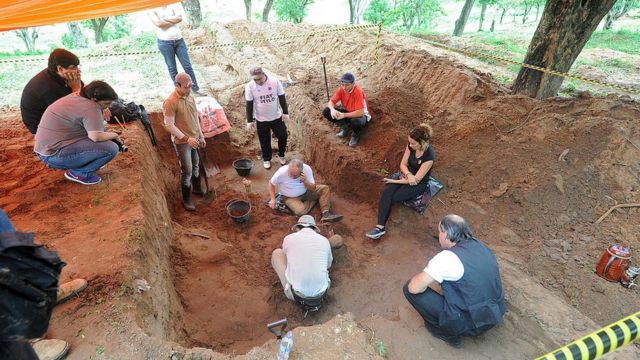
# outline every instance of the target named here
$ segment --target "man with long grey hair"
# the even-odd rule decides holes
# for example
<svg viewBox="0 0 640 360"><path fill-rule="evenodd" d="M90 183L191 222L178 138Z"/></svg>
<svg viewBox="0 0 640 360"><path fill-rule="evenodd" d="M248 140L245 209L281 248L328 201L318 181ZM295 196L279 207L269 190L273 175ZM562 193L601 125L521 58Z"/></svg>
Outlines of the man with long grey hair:
<svg viewBox="0 0 640 360"><path fill-rule="evenodd" d="M342 215L333 214L330 210L330 190L328 185L316 184L311 167L299 159L292 159L288 166L283 166L276 171L269 182L269 190L270 200L268 204L272 209L276 207L276 195L278 191L282 198L283 203L297 216L301 216L309 213L318 201L321 209L321 221L328 222L335 222L342 219Z"/></svg>
<svg viewBox="0 0 640 360"><path fill-rule="evenodd" d="M451 346L460 347L462 343L461 336L478 336L501 322L506 308L498 264L494 253L484 244L475 238L467 222L459 215L447 215L439 223L439 243L443 250L431 259L424 270L413 276L403 287L405 297L423 318L426 327L432 335L445 341Z"/></svg>

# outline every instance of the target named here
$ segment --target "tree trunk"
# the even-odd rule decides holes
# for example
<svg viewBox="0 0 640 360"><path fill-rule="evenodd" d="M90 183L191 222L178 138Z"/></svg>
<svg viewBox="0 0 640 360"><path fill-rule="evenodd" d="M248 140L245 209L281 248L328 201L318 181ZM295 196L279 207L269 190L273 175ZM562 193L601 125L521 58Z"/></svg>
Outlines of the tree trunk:
<svg viewBox="0 0 640 360"><path fill-rule="evenodd" d="M536 11L535 20L533 21L537 21L539 17L540 4L538 1L536 4Z"/></svg>
<svg viewBox="0 0 640 360"><path fill-rule="evenodd" d="M495 21L496 23L495 19L493 19L490 27L490 32L494 32L495 28Z"/></svg>
<svg viewBox="0 0 640 360"><path fill-rule="evenodd" d="M182 6L185 12L187 19L187 21L191 24L193 28L197 28L201 25L202 19L202 14L199 0L182 0Z"/></svg>
<svg viewBox="0 0 640 360"><path fill-rule="evenodd" d="M91 21L92 27L94 31L94 35L96 44L104 42L105 39L103 37L103 31L107 21L108 21L109 17L101 17L103 18L91 19Z"/></svg>
<svg viewBox="0 0 640 360"><path fill-rule="evenodd" d="M356 11L356 6L357 0L348 0L349 4L350 23L350 24L354 24L355 23Z"/></svg>
<svg viewBox="0 0 640 360"><path fill-rule="evenodd" d="M603 28L603 30L610 30L612 27L613 22L613 18L610 14L606 14L608 15L606 16Z"/></svg>
<svg viewBox="0 0 640 360"><path fill-rule="evenodd" d="M251 21L251 0L244 0L245 7L245 11L246 19L249 21Z"/></svg>
<svg viewBox="0 0 640 360"><path fill-rule="evenodd" d="M479 27L478 31L481 32L483 31L483 23L485 19L485 15L487 7L487 5L486 3L482 3L481 8L481 12L479 22Z"/></svg>
<svg viewBox="0 0 640 360"><path fill-rule="evenodd" d="M503 8L502 11L500 18L500 19L499 23L501 24L503 23L503 19L506 14L507 10L506 8Z"/></svg>
<svg viewBox="0 0 640 360"><path fill-rule="evenodd" d="M27 53L35 53L35 43L38 36L38 28L31 28L31 32L29 32L29 28L24 29L20 29L15 31L17 36L22 39L27 49Z"/></svg>
<svg viewBox="0 0 640 360"><path fill-rule="evenodd" d="M547 1L542 17L529 46L524 62L529 64L551 69L562 72L567 72L602 19L612 7L617 0L560 0L556 1ZM521 68L512 88L514 93L525 93L532 97L543 99L556 95L563 81L562 77L550 75L531 69Z"/></svg>
<svg viewBox="0 0 640 360"><path fill-rule="evenodd" d="M76 48L86 48L87 46L87 42L86 38L82 32L80 26L78 22L69 22L68 24L67 22L68 29L72 37L75 49Z"/></svg>
<svg viewBox="0 0 640 360"><path fill-rule="evenodd" d="M453 36L460 36L463 34L465 26L472 8L475 0L465 0L465 3L459 17L456 21Z"/></svg>
<svg viewBox="0 0 640 360"><path fill-rule="evenodd" d="M273 4L273 0L267 0L263 10L262 17L262 21L264 22L268 22L268 19L271 8Z"/></svg>
<svg viewBox="0 0 640 360"><path fill-rule="evenodd" d="M525 7L523 13L523 17L522 24L525 24L528 16L531 9L531 8L530 4L526 1L525 0L524 5Z"/></svg>

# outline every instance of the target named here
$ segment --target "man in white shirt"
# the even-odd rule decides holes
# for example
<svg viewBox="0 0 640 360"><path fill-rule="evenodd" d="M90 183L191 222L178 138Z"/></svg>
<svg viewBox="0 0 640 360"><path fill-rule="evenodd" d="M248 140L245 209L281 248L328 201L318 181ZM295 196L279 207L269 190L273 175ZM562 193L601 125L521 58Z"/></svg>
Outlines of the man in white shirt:
<svg viewBox="0 0 640 360"><path fill-rule="evenodd" d="M497 324L501 323L506 307L498 264L494 253L484 244L475 238L469 226L463 218L457 215L447 215L439 222L439 243L443 250L432 258L425 269L411 278L405 285L403 289L405 297L423 318L426 327L432 335L445 341L451 346L460 347L462 343L461 336L478 336Z"/></svg>
<svg viewBox="0 0 640 360"><path fill-rule="evenodd" d="M157 28L157 42L159 50L163 56L169 72L170 77L173 82L178 72L177 69L176 57L177 57L186 73L191 77L192 83L192 91L197 95L199 91L199 87L190 60L187 47L180 30L179 23L182 22L182 16L179 10L174 6L164 6L154 10L149 14L153 23Z"/></svg>
<svg viewBox="0 0 640 360"><path fill-rule="evenodd" d="M287 298L305 305L317 306L316 311L321 304L323 298L330 285L329 272L333 259L331 249L342 246L341 238L334 236L329 239L321 235L314 219L311 215L303 215L292 228L295 232L285 237L281 248L275 249L272 254L272 265L280 280Z"/></svg>
<svg viewBox="0 0 640 360"><path fill-rule="evenodd" d="M297 159L292 159L288 166L283 166L275 172L269 182L269 190L270 200L268 204L272 209L276 206L276 193L279 192L285 205L297 216L308 214L318 201L320 204L322 217L320 221L327 222L336 222L342 219L342 215L333 214L330 210L330 190L328 185L316 184L313 176L313 172L310 166Z"/></svg>
<svg viewBox="0 0 640 360"><path fill-rule="evenodd" d="M266 169L270 169L272 156L271 135L272 130L278 141L278 160L281 165L286 165L285 153L288 135L285 123L289 118L289 113L284 91L282 84L276 77L265 74L261 67L251 67L250 72L252 79L245 87L246 113L247 123L246 127L249 132L252 128L255 120L262 155L263 165Z"/></svg>

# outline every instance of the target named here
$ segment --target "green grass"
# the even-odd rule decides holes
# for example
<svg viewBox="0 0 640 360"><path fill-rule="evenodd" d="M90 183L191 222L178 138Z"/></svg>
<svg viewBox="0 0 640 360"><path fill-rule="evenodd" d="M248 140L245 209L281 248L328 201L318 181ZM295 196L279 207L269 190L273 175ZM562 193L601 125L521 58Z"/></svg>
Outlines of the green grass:
<svg viewBox="0 0 640 360"><path fill-rule="evenodd" d="M590 39L585 46L586 49L595 48L610 49L620 51L629 54L640 55L640 29L622 29L615 31L598 31L593 33Z"/></svg>

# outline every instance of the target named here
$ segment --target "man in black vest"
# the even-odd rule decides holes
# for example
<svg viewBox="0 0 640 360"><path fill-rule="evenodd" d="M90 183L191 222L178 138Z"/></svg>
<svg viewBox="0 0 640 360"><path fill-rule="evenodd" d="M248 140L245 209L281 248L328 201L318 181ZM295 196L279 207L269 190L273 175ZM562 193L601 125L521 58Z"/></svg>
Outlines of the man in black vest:
<svg viewBox="0 0 640 360"><path fill-rule="evenodd" d="M445 341L451 346L460 347L462 343L461 336L477 336L501 322L506 308L497 260L494 254L486 245L475 239L469 226L463 218L457 215L446 215L439 224L439 241L443 250L431 259L425 269L411 278L404 286L403 291L408 301L423 317L426 327L432 335Z"/></svg>

